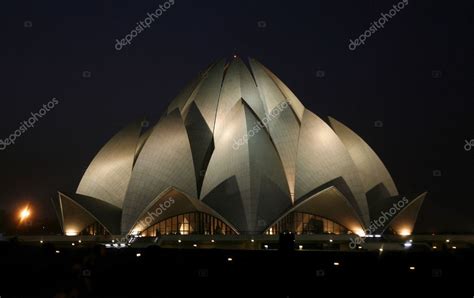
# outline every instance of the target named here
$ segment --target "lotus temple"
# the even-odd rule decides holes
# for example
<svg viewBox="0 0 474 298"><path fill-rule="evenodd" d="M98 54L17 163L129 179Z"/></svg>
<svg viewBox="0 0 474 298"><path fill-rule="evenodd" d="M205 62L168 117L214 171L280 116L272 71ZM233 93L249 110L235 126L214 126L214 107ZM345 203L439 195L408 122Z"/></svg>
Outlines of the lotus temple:
<svg viewBox="0 0 474 298"><path fill-rule="evenodd" d="M235 58L217 61L197 76L171 101L158 122L151 126L141 120L130 124L113 136L100 150L92 160L75 191L61 191L53 201L64 235L108 235L152 237L171 236L180 238L206 236L225 238L268 236L290 233L297 235L411 235L426 193L413 197L406 197L400 194L387 168L367 143L346 125L331 117L323 119L306 108L291 90L272 72L256 60Z"/></svg>

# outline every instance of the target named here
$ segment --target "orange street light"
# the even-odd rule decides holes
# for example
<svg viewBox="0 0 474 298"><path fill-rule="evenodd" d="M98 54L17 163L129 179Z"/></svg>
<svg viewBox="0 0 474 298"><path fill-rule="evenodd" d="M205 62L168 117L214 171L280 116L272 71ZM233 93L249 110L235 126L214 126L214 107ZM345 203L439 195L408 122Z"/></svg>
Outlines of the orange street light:
<svg viewBox="0 0 474 298"><path fill-rule="evenodd" d="M28 204L27 206L22 209L19 214L20 220L20 222L22 222L28 218L30 217L31 213L29 206Z"/></svg>

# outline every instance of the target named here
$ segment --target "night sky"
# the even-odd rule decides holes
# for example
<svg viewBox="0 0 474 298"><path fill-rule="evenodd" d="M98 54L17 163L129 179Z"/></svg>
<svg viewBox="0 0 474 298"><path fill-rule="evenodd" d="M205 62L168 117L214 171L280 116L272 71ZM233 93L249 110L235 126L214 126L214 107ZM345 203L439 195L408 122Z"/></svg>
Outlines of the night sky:
<svg viewBox="0 0 474 298"><path fill-rule="evenodd" d="M474 1L411 1L381 28L353 51L348 48L349 40L356 38L399 1L239 1L179 0L120 51L115 50L116 39L121 39L166 1L85 1L16 1L3 2L0 11L1 44L0 51L1 98L0 139L5 139L25 121L55 97L59 103L0 153L0 208L12 212L27 202L32 202L36 217L54 217L54 212L49 200L59 190L72 194L95 153L119 130L132 121L145 117L153 123L158 120L167 105L195 75L217 59L237 55L245 59L252 56L273 71L298 97L306 107L321 117L332 116L353 129L377 152L391 173L400 192L410 197L427 190L429 194L420 212L416 232L474 232L474 178L474 149L465 151L465 140L474 139L473 101Z"/></svg>

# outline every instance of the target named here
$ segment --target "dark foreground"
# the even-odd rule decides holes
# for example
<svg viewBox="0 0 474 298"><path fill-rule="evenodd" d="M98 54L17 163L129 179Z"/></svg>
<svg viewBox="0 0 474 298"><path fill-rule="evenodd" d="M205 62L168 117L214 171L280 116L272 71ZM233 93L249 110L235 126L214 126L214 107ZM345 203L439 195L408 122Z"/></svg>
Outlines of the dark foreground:
<svg viewBox="0 0 474 298"><path fill-rule="evenodd" d="M333 290L335 297L344 292L366 296L380 292L380 286L390 292L409 293L416 289L423 291L445 288L458 293L461 289L474 294L473 278L474 251L470 249L433 252L411 250L374 252L354 251L349 252L327 251L237 251L210 249L163 249L156 246L141 249L129 248L115 249L102 246L57 248L51 243L40 246L29 246L16 243L0 242L0 297L187 297L285 297L318 297Z"/></svg>

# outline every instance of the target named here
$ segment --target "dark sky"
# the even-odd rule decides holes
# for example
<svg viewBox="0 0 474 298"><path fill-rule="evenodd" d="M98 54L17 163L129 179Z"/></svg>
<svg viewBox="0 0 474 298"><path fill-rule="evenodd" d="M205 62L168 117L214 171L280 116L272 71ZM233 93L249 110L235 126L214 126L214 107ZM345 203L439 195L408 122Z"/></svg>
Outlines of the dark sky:
<svg viewBox="0 0 474 298"><path fill-rule="evenodd" d="M0 207L12 211L27 201L32 202L39 217L54 216L49 200L57 191L74 192L82 174L95 154L110 137L131 121L145 117L156 122L169 101L200 71L217 59L234 55L256 58L270 69L293 90L306 107L322 117L332 116L346 124L368 142L384 161L402 194L413 196L427 190L429 194L419 215L418 231L474 231L474 161L474 151L464 151L465 140L474 139L473 100L473 54L474 18L473 1L409 1L408 5L353 52L348 49L349 39L355 39L398 1L267 1L179 0L121 51L114 50L115 40L127 34L165 1L126 1L108 0L54 1L2 1L0 12L1 45L0 49L1 89L0 139L5 139L35 112L55 96L60 103L0 154ZM383 127L376 127L374 121L383 121ZM432 174L438 169L441 176Z"/></svg>

